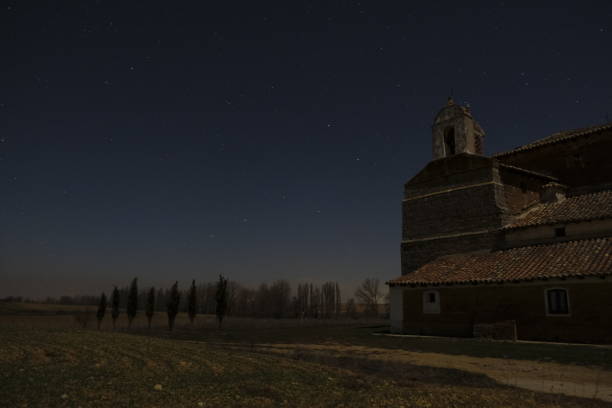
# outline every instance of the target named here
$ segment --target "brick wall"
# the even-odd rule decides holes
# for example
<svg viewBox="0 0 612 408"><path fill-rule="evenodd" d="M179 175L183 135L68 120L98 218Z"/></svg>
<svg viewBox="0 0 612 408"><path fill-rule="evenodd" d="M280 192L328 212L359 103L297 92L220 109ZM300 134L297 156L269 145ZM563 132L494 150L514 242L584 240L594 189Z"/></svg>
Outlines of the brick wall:
<svg viewBox="0 0 612 408"><path fill-rule="evenodd" d="M612 343L612 279L602 280L598 279L590 283L565 281L536 284L489 286L484 285L468 287L457 286L437 288L440 298L441 314L422 314L422 294L425 289L408 289L403 292L404 308L404 333L431 335L442 335L472 337L474 324L498 322L512 320L516 321L518 339L606 343ZM545 308L545 288L560 287L569 289L570 316L547 316Z"/></svg>
<svg viewBox="0 0 612 408"><path fill-rule="evenodd" d="M402 274L405 274L440 256L460 252L492 249L497 241L497 231L508 220L503 187L501 183L496 160L482 156L467 154L460 154L450 157L432 161L405 185L405 198L403 202L402 255ZM467 234L462 236L444 237L457 234Z"/></svg>
<svg viewBox="0 0 612 408"><path fill-rule="evenodd" d="M502 167L500 170L500 177L501 181L504 186L504 195L506 207L509 214L515 214L519 213L524 209L540 201L540 193L542 190L542 186L549 181L543 178L539 178L508 169Z"/></svg>
<svg viewBox="0 0 612 408"><path fill-rule="evenodd" d="M406 240L417 239L442 235L501 228L502 224L502 211L497 200L498 190L494 184L486 184L425 197L418 199L407 200L402 203L404 221L402 238Z"/></svg>
<svg viewBox="0 0 612 408"><path fill-rule="evenodd" d="M560 179L560 182L574 188L587 185L607 184L612 183L612 161L609 157L609 153L612 149L612 130L607 130L602 132L562 142L546 145L526 151L498 157L499 161L516 166L554 176Z"/></svg>
<svg viewBox="0 0 612 408"><path fill-rule="evenodd" d="M494 164L494 160L490 158L482 156L466 154L459 154L457 155L432 161L416 175L405 184L404 189L404 198L416 197L441 191L485 182L489 182L494 180L493 168Z"/></svg>

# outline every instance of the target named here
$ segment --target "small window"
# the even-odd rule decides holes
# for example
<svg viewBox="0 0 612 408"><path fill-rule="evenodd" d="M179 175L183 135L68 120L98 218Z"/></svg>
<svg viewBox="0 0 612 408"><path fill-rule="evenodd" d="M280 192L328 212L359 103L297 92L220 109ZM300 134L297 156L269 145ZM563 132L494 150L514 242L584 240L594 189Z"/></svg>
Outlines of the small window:
<svg viewBox="0 0 612 408"><path fill-rule="evenodd" d="M423 293L423 313L430 314L440 314L440 297L438 291L427 291Z"/></svg>
<svg viewBox="0 0 612 408"><path fill-rule="evenodd" d="M569 315L569 303L568 292L566 289L557 288L546 290L546 299L547 315Z"/></svg>
<svg viewBox="0 0 612 408"><path fill-rule="evenodd" d="M555 229L555 237L564 237L566 236L566 232L565 227L558 227L556 228Z"/></svg>

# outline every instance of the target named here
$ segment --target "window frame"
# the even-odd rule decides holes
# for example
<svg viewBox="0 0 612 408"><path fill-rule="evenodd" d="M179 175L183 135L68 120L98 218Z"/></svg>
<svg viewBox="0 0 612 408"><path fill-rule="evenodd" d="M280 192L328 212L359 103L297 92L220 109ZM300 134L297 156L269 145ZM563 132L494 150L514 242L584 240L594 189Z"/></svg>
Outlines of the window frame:
<svg viewBox="0 0 612 408"><path fill-rule="evenodd" d="M422 314L441 314L441 301L440 294L438 290L425 290L422 295ZM430 302L429 300L432 293L435 297L435 302Z"/></svg>
<svg viewBox="0 0 612 408"><path fill-rule="evenodd" d="M571 312L570 293L569 289L565 287L552 287L544 289L544 296L545 310L546 316L555 317L567 317L571 316ZM565 292L566 297L567 309L567 313L551 313L550 309L549 298L549 292L557 290L561 290Z"/></svg>

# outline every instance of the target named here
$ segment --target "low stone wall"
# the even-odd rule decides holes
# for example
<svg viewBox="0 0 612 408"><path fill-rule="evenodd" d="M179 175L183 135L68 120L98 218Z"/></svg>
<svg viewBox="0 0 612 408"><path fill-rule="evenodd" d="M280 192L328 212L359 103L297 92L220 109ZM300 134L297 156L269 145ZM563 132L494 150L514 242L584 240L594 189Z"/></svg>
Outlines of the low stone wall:
<svg viewBox="0 0 612 408"><path fill-rule="evenodd" d="M488 338L500 340L508 340L517 341L517 336L516 321L512 320L505 321L486 324L484 323L474 324L473 329L473 336L479 338Z"/></svg>

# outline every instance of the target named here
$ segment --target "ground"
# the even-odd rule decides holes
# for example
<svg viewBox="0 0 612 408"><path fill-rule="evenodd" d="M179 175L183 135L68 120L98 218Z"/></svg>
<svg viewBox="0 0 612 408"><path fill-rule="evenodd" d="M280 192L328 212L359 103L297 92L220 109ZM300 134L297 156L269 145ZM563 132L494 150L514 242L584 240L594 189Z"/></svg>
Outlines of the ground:
<svg viewBox="0 0 612 408"><path fill-rule="evenodd" d="M128 331L121 319L115 332L107 321L99 332L90 321L87 328L77 328L73 316L50 313L46 316L18 314L13 310L0 318L0 405L14 407L69 407L274 406L309 407L313 406L476 407L612 407L606 400L612 384L612 348L587 346L492 342L452 339L372 335L385 329L379 322L306 322L279 320L228 319L226 328L216 329L212 316L198 317L193 327L180 315L177 330L171 333L162 327L163 316L158 316L153 329L149 330L141 318ZM583 398L560 394L561 390Z"/></svg>

